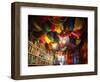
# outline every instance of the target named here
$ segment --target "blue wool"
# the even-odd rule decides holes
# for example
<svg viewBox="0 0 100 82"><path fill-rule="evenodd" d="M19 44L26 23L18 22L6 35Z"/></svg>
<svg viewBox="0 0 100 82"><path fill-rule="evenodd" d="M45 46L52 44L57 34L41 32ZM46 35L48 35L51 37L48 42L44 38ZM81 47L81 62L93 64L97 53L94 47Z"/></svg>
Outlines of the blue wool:
<svg viewBox="0 0 100 82"><path fill-rule="evenodd" d="M68 21L69 27L71 32L72 30L73 32L74 24L74 18L69 18Z"/></svg>
<svg viewBox="0 0 100 82"><path fill-rule="evenodd" d="M73 63L76 64L77 64L76 54L76 50L75 48L73 55Z"/></svg>

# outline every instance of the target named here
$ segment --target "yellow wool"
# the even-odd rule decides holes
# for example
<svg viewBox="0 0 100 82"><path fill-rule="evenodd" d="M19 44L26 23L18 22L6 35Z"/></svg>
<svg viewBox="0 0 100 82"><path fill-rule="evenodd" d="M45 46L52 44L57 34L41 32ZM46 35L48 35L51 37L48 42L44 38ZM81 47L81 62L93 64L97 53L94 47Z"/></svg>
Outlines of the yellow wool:
<svg viewBox="0 0 100 82"><path fill-rule="evenodd" d="M52 41L46 36L48 35L45 35L45 40L47 44L48 42L48 44Z"/></svg>
<svg viewBox="0 0 100 82"><path fill-rule="evenodd" d="M55 31L60 34L62 30L61 31L61 26L62 25L59 24L55 25Z"/></svg>

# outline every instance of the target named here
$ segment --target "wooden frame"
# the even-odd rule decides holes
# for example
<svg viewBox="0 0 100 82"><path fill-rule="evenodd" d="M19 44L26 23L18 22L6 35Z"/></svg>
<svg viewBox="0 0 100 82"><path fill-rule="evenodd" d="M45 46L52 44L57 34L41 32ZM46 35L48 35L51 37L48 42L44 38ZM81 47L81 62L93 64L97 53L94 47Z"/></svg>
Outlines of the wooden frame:
<svg viewBox="0 0 100 82"><path fill-rule="evenodd" d="M91 75L96 75L97 73L97 30L98 32L97 27L97 7L81 6L68 5L64 5L48 4L32 3L16 2L15 2L11 4L11 26L12 24L11 29L11 38L12 36L11 41L11 78L14 79L18 80L21 79L29 79L44 78L49 78L60 77L75 76ZM95 50L94 55L95 53L94 62L94 71L92 72L86 72L70 73L66 73L54 74L50 74L34 75L20 75L20 54L21 56L20 51L20 24L21 26L20 21L20 8L22 7L37 7L42 8L40 7L46 8L50 8L65 9L72 9L83 10L92 11L90 10L94 11L95 18L94 19L94 25L95 23L94 28L95 38L94 43L95 41L94 45L95 43L94 47L95 45Z"/></svg>

